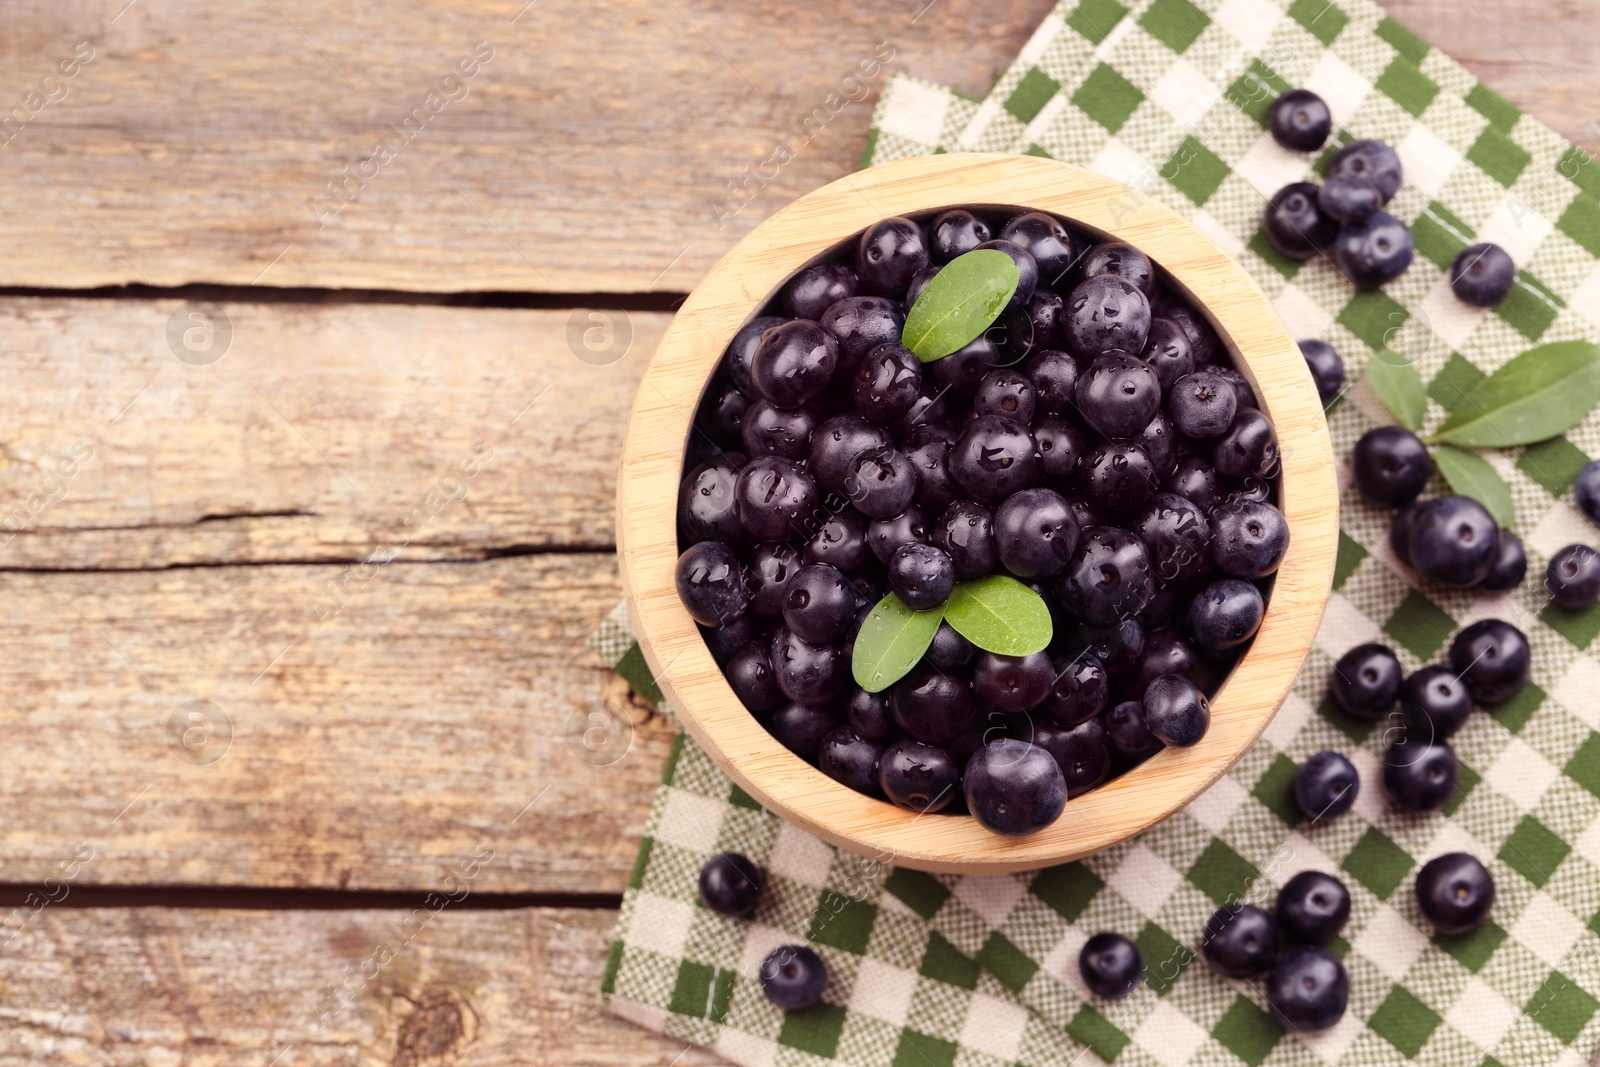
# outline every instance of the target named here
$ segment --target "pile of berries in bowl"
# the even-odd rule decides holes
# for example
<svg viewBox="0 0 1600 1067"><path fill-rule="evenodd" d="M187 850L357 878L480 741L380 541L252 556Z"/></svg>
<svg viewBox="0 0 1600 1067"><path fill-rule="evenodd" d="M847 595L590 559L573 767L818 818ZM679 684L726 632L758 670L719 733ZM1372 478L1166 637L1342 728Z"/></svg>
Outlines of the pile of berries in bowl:
<svg viewBox="0 0 1600 1067"><path fill-rule="evenodd" d="M1258 630L1291 532L1277 501L1278 443L1273 424L1207 321L1140 248L1087 234L1046 212L977 207L882 219L795 275L734 337L700 403L680 489L677 591L741 703L788 749L852 789L920 813L967 813L996 834L1024 836L1054 823L1069 801L1167 748L1198 745L1209 729L1209 700Z"/></svg>

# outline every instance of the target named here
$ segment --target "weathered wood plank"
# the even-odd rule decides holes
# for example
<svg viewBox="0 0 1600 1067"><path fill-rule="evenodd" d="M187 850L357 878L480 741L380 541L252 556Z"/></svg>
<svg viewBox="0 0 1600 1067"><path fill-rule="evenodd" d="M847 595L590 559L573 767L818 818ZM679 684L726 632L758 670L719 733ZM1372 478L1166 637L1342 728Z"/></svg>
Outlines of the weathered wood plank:
<svg viewBox="0 0 1600 1067"><path fill-rule="evenodd" d="M7 883L41 880L80 841L96 850L78 878L99 884L181 884L396 889L435 889L480 842L496 854L472 884L485 891L616 893L625 885L667 746L667 731L584 646L585 638L620 597L614 556L565 553L456 564L391 564L364 572L331 566L189 568L163 571L7 575L0 611L0 657L6 664L5 700L0 705L8 766L0 791L0 854Z"/></svg>
<svg viewBox="0 0 1600 1067"><path fill-rule="evenodd" d="M10 76L7 109L86 40L93 56L0 152L0 177L14 197L0 225L7 255L0 284L61 287L190 282L431 290L672 291L687 289L738 235L781 204L856 167L876 92L892 66L982 92L1052 5L1034 0L999 8L973 0L835 0L786 8L780 17L734 0L618 0L597 8L510 0L325 6L298 0L230 7L67 0L29 6L0 50ZM797 156L769 180L758 173L782 142ZM755 199L729 219L729 182Z"/></svg>
<svg viewBox="0 0 1600 1067"><path fill-rule="evenodd" d="M581 338L591 313L392 305L235 304L221 310L232 336L225 353L208 366L185 363L168 347L169 322L191 329L189 306L176 301L11 299L0 303L0 566L124 568L226 562L353 560L381 550L405 559L458 558L522 549L604 547L612 544L616 462L637 381L668 319L664 313L610 312L615 346L629 333L626 351L587 352Z"/></svg>
<svg viewBox="0 0 1600 1067"><path fill-rule="evenodd" d="M407 914L384 911L236 911L145 909L76 910L48 907L0 955L0 1066L47 1062L117 1065L183 1062L194 1067L298 1067L378 1063L400 1067L501 1067L577 1063L622 1067L706 1067L721 1060L606 1014L599 1008L597 992L615 912L550 909L483 911L442 910L411 921L412 937L400 923ZM346 1007L328 991L346 982ZM386 947L394 957L382 968L374 966Z"/></svg>

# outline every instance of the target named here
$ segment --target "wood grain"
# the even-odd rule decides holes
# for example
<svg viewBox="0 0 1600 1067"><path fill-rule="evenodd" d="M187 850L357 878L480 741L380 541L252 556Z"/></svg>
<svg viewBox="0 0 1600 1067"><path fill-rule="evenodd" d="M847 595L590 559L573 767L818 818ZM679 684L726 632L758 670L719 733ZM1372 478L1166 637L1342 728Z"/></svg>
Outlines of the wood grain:
<svg viewBox="0 0 1600 1067"><path fill-rule="evenodd" d="M80 840L97 850L79 877L93 883L431 889L483 841L497 853L473 884L482 891L616 893L625 885L668 743L667 730L583 644L621 595L612 555L559 553L455 564L391 564L351 578L338 599L329 593L346 571L339 566L213 567L117 573L10 573L0 615L7 682L0 720L8 764L0 794L0 848L7 882L37 882Z"/></svg>
<svg viewBox="0 0 1600 1067"><path fill-rule="evenodd" d="M636 634L663 690L685 726L724 770L771 810L838 846L902 866L952 872L995 872L1034 869L1078 858L1125 840L1180 809L1244 753L1277 711L1305 657L1329 596L1338 528L1338 494L1326 421L1303 357L1278 314L1243 269L1191 223L1148 198L1135 200L1124 186L1086 170L1039 157L955 153L890 162L815 191L778 212L740 242L692 293L666 333L638 393L625 441L619 487L619 553ZM1281 504L1292 534L1258 637L1213 699L1211 727L1199 745L1164 749L1145 764L1074 801L1054 824L1026 838L1004 838L986 831L969 816L928 819L863 795L825 776L786 749L737 700L676 593L676 485L688 429L683 412L693 403L735 331L793 272L885 215L911 215L966 203L1005 205L1052 212L1105 238L1129 242L1161 266L1216 328L1274 421L1281 453Z"/></svg>
<svg viewBox="0 0 1600 1067"><path fill-rule="evenodd" d="M250 285L591 292L687 291L740 235L781 204L854 168L883 75L846 84L881 41L895 49L887 66L981 95L1051 7L1050 0L996 6L973 0L828 0L785 8L781 18L737 0L616 0L598 7L508 1L317 5L304 0L226 6L87 0L25 0L7 5L5 109L86 40L96 57L0 151L0 170L12 207L0 221L0 285L60 287L200 281ZM1600 9L1568 0L1554 5L1518 0L1389 0L1400 19L1562 133L1593 144L1600 76L1588 45L1600 34ZM495 56L405 144L392 131L480 40L492 44ZM334 215L307 207L350 167L359 168L382 140L396 154L346 190L354 199ZM781 143L797 156L790 164L763 167ZM821 108L821 132L810 138L804 120Z"/></svg>
<svg viewBox="0 0 1600 1067"><path fill-rule="evenodd" d="M238 303L221 309L232 335L225 354L207 366L184 363L168 347L169 322L187 326L189 306L177 300L138 301L0 298L0 567L123 569L226 563L358 560L380 550L407 560L470 558L511 551L606 548L612 544L615 470L628 405L669 316L661 313L480 309L370 304ZM592 328L599 352L584 347L583 332Z"/></svg>
<svg viewBox="0 0 1600 1067"><path fill-rule="evenodd" d="M75 910L49 907L0 954L0 1067L52 1062L113 1065L183 1063L192 1067L317 1067L358 1063L418 1067L500 1067L576 1063L616 1067L702 1067L722 1062L709 1053L644 1030L601 1011L597 992L615 912L547 909L436 912L409 942L396 925L402 913L387 911L238 911L146 909ZM328 984L346 980L382 944L395 950L394 959L367 982L352 979L350 1006L318 1024L339 1002L325 999Z"/></svg>

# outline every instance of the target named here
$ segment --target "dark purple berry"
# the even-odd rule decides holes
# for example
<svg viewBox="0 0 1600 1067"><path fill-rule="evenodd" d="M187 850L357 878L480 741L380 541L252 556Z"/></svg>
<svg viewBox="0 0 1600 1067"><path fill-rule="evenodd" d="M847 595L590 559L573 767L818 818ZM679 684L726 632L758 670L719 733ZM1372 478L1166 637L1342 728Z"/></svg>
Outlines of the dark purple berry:
<svg viewBox="0 0 1600 1067"><path fill-rule="evenodd" d="M930 744L943 744L963 733L971 724L977 712L969 684L959 676L919 664L909 675L894 685L891 698L891 713L897 725L911 738Z"/></svg>
<svg viewBox="0 0 1600 1067"><path fill-rule="evenodd" d="M1039 410L1054 414L1073 413L1076 409L1076 388L1079 376L1077 363L1071 355L1058 349L1044 349L1033 352L1025 367L1025 371L1035 388L1036 404Z"/></svg>
<svg viewBox="0 0 1600 1067"><path fill-rule="evenodd" d="M1255 586L1235 578L1223 578L1209 585L1194 598L1190 605L1187 618L1190 635L1201 647L1214 651L1221 651L1236 647L1254 636L1264 617L1264 598Z"/></svg>
<svg viewBox="0 0 1600 1067"><path fill-rule="evenodd" d="M1339 235L1339 223L1322 211L1318 201L1319 188L1312 183L1298 182L1283 187L1268 201L1263 218L1263 229L1269 241L1278 252L1292 259L1305 260L1332 244Z"/></svg>
<svg viewBox="0 0 1600 1067"><path fill-rule="evenodd" d="M1160 479L1156 466L1143 446L1127 441L1107 441L1094 446L1080 461L1078 474L1083 491L1090 503L1110 513L1121 513L1133 511L1143 506L1160 487Z"/></svg>
<svg viewBox="0 0 1600 1067"><path fill-rule="evenodd" d="M1432 472L1432 462L1426 447L1416 434L1397 426L1385 426L1368 431L1357 441L1352 454L1352 471L1357 490L1367 499L1382 506L1403 507L1415 500L1425 486Z"/></svg>
<svg viewBox="0 0 1600 1067"><path fill-rule="evenodd" d="M914 543L929 544L930 534L923 512L914 504L892 518L872 521L867 530L867 542L876 559L886 566L902 546Z"/></svg>
<svg viewBox="0 0 1600 1067"><path fill-rule="evenodd" d="M1414 241L1410 229L1400 220L1389 213L1379 211L1363 222L1346 225L1340 231L1334 245L1335 260L1345 277L1359 287L1372 289L1396 278L1408 268L1414 256Z"/></svg>
<svg viewBox="0 0 1600 1067"><path fill-rule="evenodd" d="M1154 368L1164 390L1171 389L1176 382L1196 369L1196 365L1187 335L1171 319L1159 316L1152 319L1145 347L1139 354L1140 358Z"/></svg>
<svg viewBox="0 0 1600 1067"><path fill-rule="evenodd" d="M1319 397L1325 406L1333 401L1340 393L1343 386L1345 374L1342 359L1334 348L1326 342L1310 339L1299 341L1299 347L1318 390Z"/></svg>
<svg viewBox="0 0 1600 1067"><path fill-rule="evenodd" d="M1054 217L1044 212L1031 212L1013 218L1002 228L999 237L1016 245L1028 253L1035 262L1039 275L1038 284L1044 287L1052 287L1058 285L1073 265L1077 257L1074 238L1064 225Z"/></svg>
<svg viewBox="0 0 1600 1067"><path fill-rule="evenodd" d="M949 806L960 794L961 766L946 748L925 744L909 738L903 738L889 745L880 759L879 786L889 800L902 808L921 813L937 812Z"/></svg>
<svg viewBox="0 0 1600 1067"><path fill-rule="evenodd" d="M1136 286L1116 275L1102 274L1079 283L1068 296L1066 326L1068 346L1076 356L1091 360L1114 353L1134 358L1144 349L1153 317L1148 299Z"/></svg>
<svg viewBox="0 0 1600 1067"><path fill-rule="evenodd" d="M1018 271L1019 279L1017 287L1006 308L1009 312L1027 308L1041 282L1040 269L1030 252L1013 241L1004 239L996 239L980 244L978 248L1001 251L1011 258Z"/></svg>
<svg viewBox="0 0 1600 1067"><path fill-rule="evenodd" d="M1545 588L1554 604L1569 611L1585 609L1600 599L1600 555L1590 546L1583 544L1571 544L1560 549L1551 556L1546 569Z"/></svg>
<svg viewBox="0 0 1600 1067"><path fill-rule="evenodd" d="M839 638L854 619L856 608L854 588L839 570L827 564L811 564L801 568L788 582L783 595L783 619L789 630L802 639L812 644L822 645Z"/></svg>
<svg viewBox="0 0 1600 1067"><path fill-rule="evenodd" d="M983 378L974 394L972 409L975 416L994 415L1003 416L1024 424L1032 423L1036 400L1036 391L1031 381L1019 371L1008 368L1001 368L990 372Z"/></svg>
<svg viewBox="0 0 1600 1067"><path fill-rule="evenodd" d="M1058 601L1073 617L1092 625L1107 625L1138 614L1155 590L1150 560L1144 543L1135 535L1119 528L1100 526L1081 529L1079 544L1056 589Z"/></svg>
<svg viewBox="0 0 1600 1067"><path fill-rule="evenodd" d="M1465 682L1474 701L1479 704L1500 704L1515 696L1529 680L1531 652L1527 637L1520 629L1500 619L1484 619L1467 626L1453 639L1449 654L1449 665Z"/></svg>
<svg viewBox="0 0 1600 1067"><path fill-rule="evenodd" d="M963 781L967 807L975 819L988 830L1007 836L1025 836L1047 827L1059 817L1067 801L1067 789L1062 771L1048 752L1026 741L1004 738L989 742L972 754L965 766Z"/></svg>
<svg viewBox="0 0 1600 1067"><path fill-rule="evenodd" d="M681 484L678 518L678 532L683 542L718 541L733 545L743 542L743 531L738 514L737 491L738 472L733 464L725 460L713 460L702 464L691 471Z"/></svg>
<svg viewBox="0 0 1600 1067"><path fill-rule="evenodd" d="M1104 728L1093 718L1073 726L1060 726L1048 720L1036 723L1032 743L1048 752L1055 760L1062 773L1069 798L1077 797L1099 785L1108 775L1111 764L1111 750Z"/></svg>
<svg viewBox="0 0 1600 1067"><path fill-rule="evenodd" d="M924 655L928 662L938 669L949 672L965 666L972 661L975 650L973 644L942 620L930 645Z"/></svg>
<svg viewBox="0 0 1600 1067"><path fill-rule="evenodd" d="M781 409L798 407L821 394L831 380L838 363L838 343L834 335L813 320L796 319L771 328L763 333L751 361L751 376L758 393Z"/></svg>
<svg viewBox="0 0 1600 1067"><path fill-rule="evenodd" d="M1369 178L1358 176L1332 177L1321 186L1318 196L1318 203L1324 214L1343 224L1354 224L1363 222L1375 215L1383 206L1385 199L1379 186Z"/></svg>
<svg viewBox="0 0 1600 1067"><path fill-rule="evenodd" d="M1081 460L1091 446L1090 434L1080 425L1069 418L1048 416L1036 420L1032 431L1040 457L1040 482L1059 488L1066 488L1077 471Z"/></svg>
<svg viewBox="0 0 1600 1067"><path fill-rule="evenodd" d="M1339 879L1322 872L1307 870L1293 876L1284 884L1277 897L1275 910L1279 926L1289 938L1303 943L1326 944L1339 934L1349 917L1351 906L1350 892Z"/></svg>
<svg viewBox="0 0 1600 1067"><path fill-rule="evenodd" d="M1225 502L1212 510L1210 517L1212 532L1212 557L1221 572L1235 578L1260 579L1276 572L1288 549L1290 535L1286 517L1273 504L1241 500Z"/></svg>
<svg viewBox="0 0 1600 1067"><path fill-rule="evenodd" d="M740 647L723 667L727 681L742 704L750 711L757 714L769 711L783 703L785 698L778 686L770 662L768 646L758 641L751 641Z"/></svg>
<svg viewBox="0 0 1600 1067"><path fill-rule="evenodd" d="M1364 177L1373 181L1382 192L1384 201L1388 202L1399 188L1402 180L1402 170L1400 160L1394 149L1383 141L1367 139L1355 141L1341 148L1331 159L1327 177Z"/></svg>
<svg viewBox="0 0 1600 1067"><path fill-rule="evenodd" d="M811 1007L819 1001L827 980L826 968L820 958L810 947L790 945L776 949L765 958L760 966L759 979L763 993L771 1003L787 1011L797 1011Z"/></svg>
<svg viewBox="0 0 1600 1067"><path fill-rule="evenodd" d="M761 399L752 404L745 413L741 428L742 442L745 450L751 457L774 456L792 460L803 460L808 458L812 436L820 421L817 410L807 403L791 409L776 408L769 400Z"/></svg>
<svg viewBox="0 0 1600 1067"><path fill-rule="evenodd" d="M866 353L883 344L900 343L904 314L895 302L885 297L873 296L857 296L838 301L827 310L819 321L837 340L841 367L851 368Z"/></svg>
<svg viewBox="0 0 1600 1067"><path fill-rule="evenodd" d="M834 704L787 703L771 713L770 731L787 749L809 763L816 764L822 740L842 724L842 715Z"/></svg>
<svg viewBox="0 0 1600 1067"><path fill-rule="evenodd" d="M1104 710L1108 701L1109 687L1104 667L1098 659L1085 655L1066 663L1058 663L1054 684L1041 709L1063 726L1072 727L1092 720Z"/></svg>
<svg viewBox="0 0 1600 1067"><path fill-rule="evenodd" d="M929 265L930 259L921 228L916 223L904 218L892 217L881 220L863 232L856 248L855 269L862 290L869 293L897 297L905 292L913 276Z"/></svg>
<svg viewBox="0 0 1600 1067"><path fill-rule="evenodd" d="M1144 689L1142 707L1147 729L1164 744L1175 747L1188 747L1200 742L1210 726L1210 704L1204 693L1188 678L1176 675L1165 675L1152 680Z"/></svg>
<svg viewBox="0 0 1600 1067"><path fill-rule="evenodd" d="M890 588L907 606L917 610L928 610L943 604L949 597L954 585L954 567L949 555L934 545L917 542L902 544L888 562Z"/></svg>
<svg viewBox="0 0 1600 1067"><path fill-rule="evenodd" d="M1303 89L1292 89L1278 96L1268 110L1267 124L1272 137L1283 147L1295 151L1312 152L1322 147L1332 129L1332 115L1327 105L1316 93Z"/></svg>
<svg viewBox="0 0 1600 1067"><path fill-rule="evenodd" d="M1226 432L1233 424L1237 408L1236 395L1231 385L1212 370L1201 370L1185 376L1174 383L1167 396L1167 406L1175 427L1186 436L1198 439L1215 438Z"/></svg>
<svg viewBox="0 0 1600 1067"><path fill-rule="evenodd" d="M1083 257L1082 275L1084 279L1105 275L1117 276L1133 285L1148 297L1152 294L1155 284L1155 271L1148 257L1134 246L1121 242L1109 242L1093 246Z"/></svg>
<svg viewBox="0 0 1600 1067"><path fill-rule="evenodd" d="M1090 991L1101 997L1116 998L1127 995L1138 985L1143 976L1144 966L1140 952L1133 942L1121 934L1107 932L1094 935L1085 942L1080 952L1079 961L1080 975Z"/></svg>
<svg viewBox="0 0 1600 1067"><path fill-rule="evenodd" d="M842 299L857 296L858 281L854 272L844 264L824 264L803 269L783 288L782 301L785 311L790 317L817 321L834 304Z"/></svg>
<svg viewBox="0 0 1600 1067"><path fill-rule="evenodd" d="M1224 495L1217 472L1207 459L1200 456L1186 456L1179 459L1173 473L1164 481L1164 489L1168 492L1189 500L1203 511L1207 511L1222 501Z"/></svg>
<svg viewBox="0 0 1600 1067"><path fill-rule="evenodd" d="M1456 733L1465 723L1472 709L1471 696L1465 683L1452 669L1439 665L1428 665L1409 675L1401 685L1400 694L1401 710L1411 737L1426 740L1444 740Z"/></svg>
<svg viewBox="0 0 1600 1067"><path fill-rule="evenodd" d="M858 792L870 795L878 794L879 765L883 750L883 746L860 737L852 727L847 725L836 728L823 737L818 748L817 765L824 774Z"/></svg>
<svg viewBox="0 0 1600 1067"><path fill-rule="evenodd" d="M873 349L857 364L853 375L852 398L856 411L871 422L882 424L891 423L908 412L920 394L922 378L922 363L910 350L899 344L887 344Z"/></svg>
<svg viewBox="0 0 1600 1067"><path fill-rule="evenodd" d="M830 515L817 527L817 531L802 549L805 563L825 563L845 572L854 570L867 560L870 553L866 539L867 519L853 508L844 507Z"/></svg>
<svg viewBox="0 0 1600 1067"><path fill-rule="evenodd" d="M1138 762L1154 754L1162 748L1162 742L1152 734L1145 723L1141 700L1129 700L1114 705L1102 713L1097 720L1105 731L1112 751L1123 760L1130 762Z"/></svg>
<svg viewBox="0 0 1600 1067"><path fill-rule="evenodd" d="M950 472L949 459L956 437L950 431L934 426L919 426L904 439L899 449L910 458L917 476L917 488L914 500L928 515L939 516L952 503L964 494Z"/></svg>
<svg viewBox="0 0 1600 1067"><path fill-rule="evenodd" d="M702 867L698 880L700 897L708 908L720 914L732 916L745 916L753 912L757 904L764 881L760 868L742 854L731 852L725 852L714 856Z"/></svg>
<svg viewBox="0 0 1600 1067"><path fill-rule="evenodd" d="M749 604L749 593L746 586L743 566L734 550L721 542L707 541L694 544L679 557L675 573L677 591L681 601L693 619L702 626L718 628L745 612Z"/></svg>
<svg viewBox="0 0 1600 1067"><path fill-rule="evenodd" d="M1459 588L1477 585L1487 576L1497 553L1500 529L1490 512L1476 500L1462 496L1449 496L1425 502L1411 516L1408 525L1407 553L1412 567L1424 577Z"/></svg>
<svg viewBox="0 0 1600 1067"><path fill-rule="evenodd" d="M750 550L747 572L747 585L750 590L752 607L757 614L769 619L781 619L783 608L783 595L789 581L804 563L798 549L786 542L765 542Z"/></svg>
<svg viewBox="0 0 1600 1067"><path fill-rule="evenodd" d="M1325 949L1313 946L1296 946L1283 955L1268 974L1266 981L1266 996L1272 1012L1286 1027L1299 1031L1318 1031L1331 1028L1343 1017L1349 998L1349 979L1342 960Z"/></svg>
<svg viewBox="0 0 1600 1067"><path fill-rule="evenodd" d="M792 461L776 457L762 457L751 460L741 471L737 486L739 516L747 535L755 541L779 541L802 535L819 502L816 483L806 471Z"/></svg>
<svg viewBox="0 0 1600 1067"><path fill-rule="evenodd" d="M779 629L773 636L769 653L775 677L780 689L791 700L802 704L819 705L834 700L844 693L850 674L849 661L838 646L810 644L786 629Z"/></svg>
<svg viewBox="0 0 1600 1067"><path fill-rule="evenodd" d="M1508 253L1497 244L1479 243L1467 247L1457 255L1450 268L1450 279L1453 292L1463 302L1476 307L1492 307L1498 304L1508 295L1515 282L1515 265Z"/></svg>
<svg viewBox="0 0 1600 1067"><path fill-rule="evenodd" d="M958 500L945 511L932 532L932 542L947 551L953 561L957 581L966 581L985 576L993 572L1000 563L993 533L993 517L990 510L970 500Z"/></svg>
<svg viewBox="0 0 1600 1067"><path fill-rule="evenodd" d="M1407 811L1423 813L1441 810L1456 794L1460 772L1459 763L1450 747L1444 741L1430 741L1402 736L1393 742L1385 753L1382 779L1385 791L1395 805Z"/></svg>
<svg viewBox="0 0 1600 1067"><path fill-rule="evenodd" d="M1267 478L1277 473L1279 459L1278 441L1272 423L1257 409L1238 410L1231 428L1213 443L1211 454L1212 464L1221 476L1238 481L1254 478Z"/></svg>
<svg viewBox="0 0 1600 1067"><path fill-rule="evenodd" d="M751 375L751 361L765 331L788 320L781 316L766 316L753 319L737 332L725 352L723 359L735 386L745 397L756 397L760 395Z"/></svg>
<svg viewBox="0 0 1600 1067"><path fill-rule="evenodd" d="M1527 573L1527 557L1522 541L1502 527L1498 548L1488 574L1478 586L1487 591L1507 591L1521 584Z"/></svg>
<svg viewBox="0 0 1600 1067"><path fill-rule="evenodd" d="M1359 776L1353 764L1341 754L1324 749L1312 755L1297 771L1294 782L1294 794L1297 805L1305 816L1314 821L1334 818L1348 811L1359 794L1360 784Z"/></svg>
<svg viewBox="0 0 1600 1067"><path fill-rule="evenodd" d="M1466 853L1456 852L1439 856L1426 863L1417 876L1414 888L1419 910L1439 933L1450 935L1466 934L1480 927L1486 920L1495 900L1495 886L1492 876L1480 861Z"/></svg>
<svg viewBox="0 0 1600 1067"><path fill-rule="evenodd" d="M1040 462L1036 445L1027 427L1021 423L1003 416L987 415L973 419L952 449L950 464L953 476L972 498L983 504L996 505L1015 492L1030 487L1037 478Z"/></svg>
<svg viewBox="0 0 1600 1067"><path fill-rule="evenodd" d="M988 224L966 209L954 209L943 213L933 220L929 248L932 261L937 264L946 263L960 255L972 250L991 239L993 235Z"/></svg>
<svg viewBox="0 0 1600 1067"><path fill-rule="evenodd" d="M979 702L1006 712L1025 712L1037 707L1050 695L1056 672L1047 654L1041 651L1027 656L1007 656L985 651L979 654L973 676L972 693Z"/></svg>
<svg viewBox="0 0 1600 1067"><path fill-rule="evenodd" d="M1147 549L1156 582L1162 585L1186 580L1202 573L1208 564L1212 538L1212 529L1204 511L1192 501L1172 493L1164 492L1154 495L1138 513L1130 527L1143 541Z"/></svg>
<svg viewBox="0 0 1600 1067"><path fill-rule="evenodd" d="M871 693L856 686L844 702L848 723L858 736L866 740L885 744L899 734L890 714L888 693Z"/></svg>
<svg viewBox="0 0 1600 1067"><path fill-rule="evenodd" d="M1402 667L1395 653L1389 647L1375 643L1365 643L1350 649L1336 661L1330 680L1331 691L1337 703L1349 714L1365 719L1378 719L1388 714L1398 698L1404 675Z"/></svg>
<svg viewBox="0 0 1600 1067"><path fill-rule="evenodd" d="M857 509L872 519L888 519L903 512L912 502L917 486L916 472L909 458L893 448L879 448L860 454L848 465L845 483L845 494Z"/></svg>
<svg viewBox="0 0 1600 1067"><path fill-rule="evenodd" d="M1203 953L1209 965L1224 977L1239 979L1254 977L1267 971L1276 959L1278 940L1272 917L1260 907L1248 904L1228 904L1216 911L1206 925Z"/></svg>
<svg viewBox="0 0 1600 1067"><path fill-rule="evenodd" d="M1021 491L1008 497L994 512L993 529L996 550L1001 564L1014 575L1022 579L1050 578L1060 573L1071 559L1077 544L1079 530L1076 519L1066 500L1050 489L1036 488Z"/></svg>

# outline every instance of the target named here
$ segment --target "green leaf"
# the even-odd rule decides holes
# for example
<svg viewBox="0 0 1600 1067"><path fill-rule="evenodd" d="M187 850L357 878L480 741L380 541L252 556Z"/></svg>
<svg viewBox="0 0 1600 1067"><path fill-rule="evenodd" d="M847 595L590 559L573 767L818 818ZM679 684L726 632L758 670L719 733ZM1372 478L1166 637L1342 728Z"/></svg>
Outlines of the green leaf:
<svg viewBox="0 0 1600 1067"><path fill-rule="evenodd" d="M1450 486L1457 494L1470 497L1483 504L1501 526L1509 528L1514 520L1514 507L1510 487L1487 460L1475 453L1445 445L1436 449L1433 454L1435 465Z"/></svg>
<svg viewBox="0 0 1600 1067"><path fill-rule="evenodd" d="M1502 447L1535 443L1554 437L1579 422L1600 400L1600 346L1584 341L1564 341L1539 346L1517 356L1467 391L1453 406L1445 423L1431 436L1430 441L1477 447Z"/></svg>
<svg viewBox="0 0 1600 1067"><path fill-rule="evenodd" d="M918 611L906 606L895 594L889 593L875 606L861 626L854 643L852 671L856 683L869 692L879 692L904 676L915 666L932 642L944 613L943 608Z"/></svg>
<svg viewBox="0 0 1600 1067"><path fill-rule="evenodd" d="M924 362L931 362L956 352L979 336L994 322L1010 300L1019 282L1018 268L1008 255L995 249L975 249L957 257L938 271L924 289L908 313L902 335L902 343Z"/></svg>
<svg viewBox="0 0 1600 1067"><path fill-rule="evenodd" d="M1426 394L1424 385L1414 364L1386 351L1375 354L1367 364L1366 377L1373 390L1394 416L1399 424L1409 430L1416 431L1421 428L1426 409Z"/></svg>
<svg viewBox="0 0 1600 1067"><path fill-rule="evenodd" d="M1040 651L1048 645L1052 635L1052 621L1046 604L1034 591L1015 579L1002 575L991 576L957 584L945 606L944 617L955 630L980 648L1003 655L1022 656Z"/></svg>

